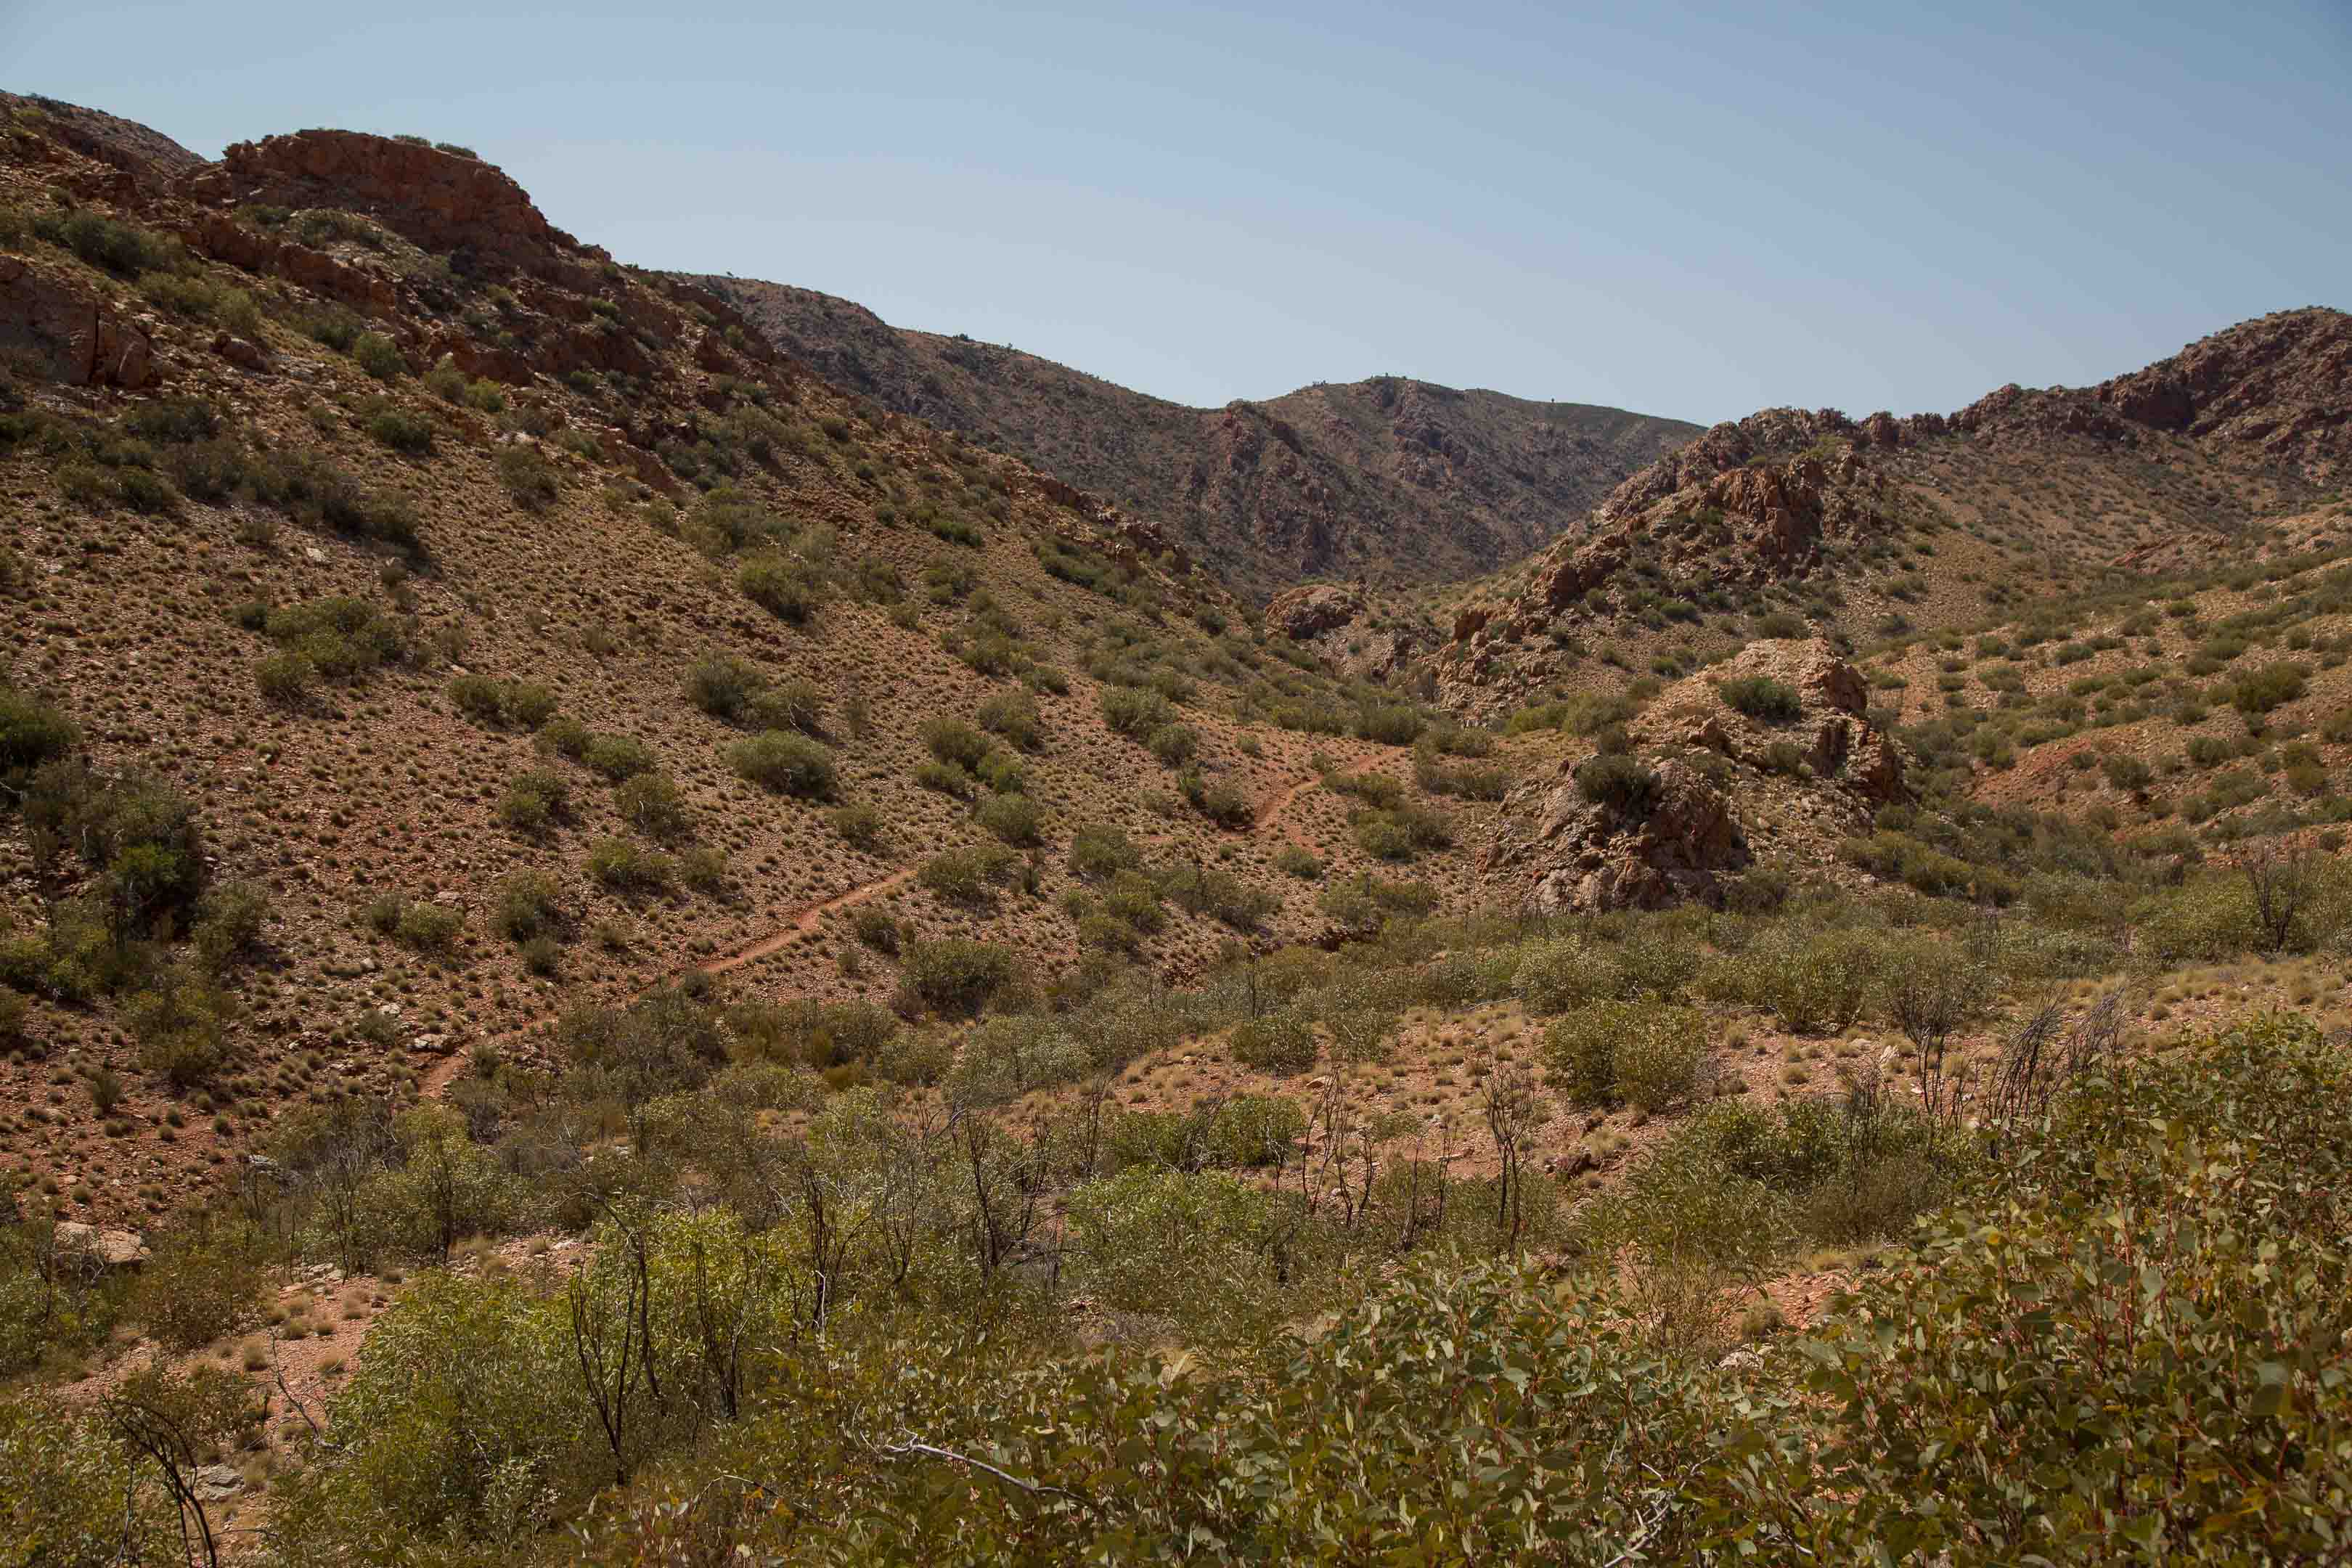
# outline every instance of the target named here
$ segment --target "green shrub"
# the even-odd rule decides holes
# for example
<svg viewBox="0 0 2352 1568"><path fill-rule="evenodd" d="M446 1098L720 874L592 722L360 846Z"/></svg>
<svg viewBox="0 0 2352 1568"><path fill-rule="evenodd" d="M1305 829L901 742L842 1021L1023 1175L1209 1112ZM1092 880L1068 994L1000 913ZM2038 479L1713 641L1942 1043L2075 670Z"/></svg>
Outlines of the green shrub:
<svg viewBox="0 0 2352 1568"><path fill-rule="evenodd" d="M1428 883L1391 881L1368 873L1328 885L1318 899L1317 907L1342 925L1357 931L1376 930L1392 916L1417 917L1428 914L1437 905L1437 892Z"/></svg>
<svg viewBox="0 0 2352 1568"><path fill-rule="evenodd" d="M1142 864L1141 851L1123 831L1101 824L1082 825L1073 831L1069 854L1071 868L1078 876L1093 879L1106 878L1119 871L1139 868Z"/></svg>
<svg viewBox="0 0 2352 1568"><path fill-rule="evenodd" d="M2125 753L2110 753L2101 760L2105 774L2110 784L2120 790L2134 792L2145 789L2154 780L2154 771L2147 763L2137 757Z"/></svg>
<svg viewBox="0 0 2352 1568"><path fill-rule="evenodd" d="M129 1010L131 1028L139 1044L142 1067L184 1089L210 1082L230 1065L231 1051L228 1026L236 1011L234 999L204 976L174 968L158 973L152 986L133 998Z"/></svg>
<svg viewBox="0 0 2352 1568"><path fill-rule="evenodd" d="M1645 816L1654 804L1661 785L1657 773L1628 755L1601 753L1579 765L1573 775L1580 793L1588 802L1601 805L1621 815L1631 817Z"/></svg>
<svg viewBox="0 0 2352 1568"><path fill-rule="evenodd" d="M380 381L394 381L408 374L405 360L391 339L381 333L368 331L361 334L352 344L351 352L353 359L367 374Z"/></svg>
<svg viewBox="0 0 2352 1568"><path fill-rule="evenodd" d="M1545 1058L1556 1082L1571 1105L1605 1109L1627 1102L1653 1113L1690 1097L1700 1083L1708 1056L1706 1016L1693 1008L1614 1001L1594 1001L1575 1007L1554 1023L1545 1036Z"/></svg>
<svg viewBox="0 0 2352 1568"><path fill-rule="evenodd" d="M409 412L389 399L379 397L368 400L358 412L364 430L372 438L390 449L405 455L417 456L430 454L434 444L434 426L429 417Z"/></svg>
<svg viewBox="0 0 2352 1568"><path fill-rule="evenodd" d="M520 943L540 937L551 936L562 924L560 888L546 873L527 870L509 873L494 885L490 918L491 929L509 940Z"/></svg>
<svg viewBox="0 0 2352 1568"><path fill-rule="evenodd" d="M835 832L844 841L866 853L878 853L887 847L887 838L884 816L877 809L863 802L838 807L831 816L831 823Z"/></svg>
<svg viewBox="0 0 2352 1568"><path fill-rule="evenodd" d="M598 839L590 851L586 867L595 881L614 891L635 894L661 891L668 887L676 876L676 867L667 856L644 849L628 839L614 837Z"/></svg>
<svg viewBox="0 0 2352 1568"><path fill-rule="evenodd" d="M969 769L976 768L992 749L993 744L987 735L970 725L951 719L935 718L925 722L920 729L920 737L937 762Z"/></svg>
<svg viewBox="0 0 2352 1568"><path fill-rule="evenodd" d="M944 1013L974 1016L1014 985L1018 972L1013 954L1005 948L961 938L942 938L908 943L902 958L901 980L909 1001Z"/></svg>
<svg viewBox="0 0 2352 1568"><path fill-rule="evenodd" d="M213 885L197 901L191 936L205 966L216 971L257 953L261 948L263 930L271 912L271 902L266 889L249 881Z"/></svg>
<svg viewBox="0 0 2352 1568"><path fill-rule="evenodd" d="M1176 710L1166 698L1149 689L1134 686L1115 685L1104 687L1098 702L1105 723L1115 731L1131 739L1140 740L1176 722Z"/></svg>
<svg viewBox="0 0 2352 1568"><path fill-rule="evenodd" d="M750 1004L731 1009L730 1017L739 1036L762 1058L822 1069L877 1060L900 1032L900 1021L883 1009L864 1002L829 1003L803 999L772 1004Z"/></svg>
<svg viewBox="0 0 2352 1568"><path fill-rule="evenodd" d="M1867 930L1842 930L1811 934L1786 926L1753 944L1735 960L1741 999L1770 1010L1790 1032L1804 1034L1843 1029L1858 1018L1881 978L1880 955L1885 944L1885 933Z"/></svg>
<svg viewBox="0 0 2352 1568"><path fill-rule="evenodd" d="M173 444L194 444L210 441L221 432L221 411L208 399L194 395L169 395L149 399L126 412L121 421L124 430L144 440Z"/></svg>
<svg viewBox="0 0 2352 1568"><path fill-rule="evenodd" d="M1734 679L1720 682L1717 689L1721 700L1738 711L1765 723L1784 723L1802 716L1802 702L1797 691L1787 684L1768 677L1758 676Z"/></svg>
<svg viewBox="0 0 2352 1568"><path fill-rule="evenodd" d="M824 584L821 572L809 561L778 552L765 552L747 558L738 571L738 587L755 603L793 626L804 625L823 603Z"/></svg>
<svg viewBox="0 0 2352 1568"><path fill-rule="evenodd" d="M1353 731L1360 738L1394 746L1411 745L1421 736L1427 722L1421 711L1411 704L1374 702L1360 707L1354 718Z"/></svg>
<svg viewBox="0 0 2352 1568"><path fill-rule="evenodd" d="M1604 958L1575 937L1559 937L1530 942L1520 949L1512 977L1512 988L1529 1013L1540 1016L1558 1014L1584 1003L1608 995L1615 989L1615 975Z"/></svg>
<svg viewBox="0 0 2352 1568"><path fill-rule="evenodd" d="M853 932L862 944L881 952L894 954L898 952L900 944L900 930L898 922L887 910L867 903L854 910L851 919Z"/></svg>
<svg viewBox="0 0 2352 1568"><path fill-rule="evenodd" d="M648 746L634 736L601 733L590 741L580 759L588 769L616 784L655 770L659 763Z"/></svg>
<svg viewBox="0 0 2352 1568"><path fill-rule="evenodd" d="M614 805L623 820L643 834L657 839L672 839L686 834L692 820L681 790L669 776L657 771L636 774L623 783L615 793Z"/></svg>
<svg viewBox="0 0 2352 1568"><path fill-rule="evenodd" d="M1213 784L1199 784L1195 778L1187 776L1186 793L1192 805L1207 819L1227 829L1237 830L1247 827L1255 821L1256 806L1236 785L1222 781Z"/></svg>
<svg viewBox="0 0 2352 1568"><path fill-rule="evenodd" d="M542 768L526 773L509 783L496 813L500 823L517 833L534 835L570 816L570 784L562 773Z"/></svg>
<svg viewBox="0 0 2352 1568"><path fill-rule="evenodd" d="M0 781L23 778L46 763L64 756L79 743L79 731L54 704L0 683Z"/></svg>
<svg viewBox="0 0 2352 1568"><path fill-rule="evenodd" d="M461 910L439 903L418 901L402 907L392 932L403 944L424 953L441 953L451 950L465 923Z"/></svg>
<svg viewBox="0 0 2352 1568"><path fill-rule="evenodd" d="M1276 1076L1294 1076L1313 1067L1319 1051L1311 1027L1304 1019L1286 1013L1244 1021L1234 1028L1230 1041L1233 1058L1244 1067Z"/></svg>
<svg viewBox="0 0 2352 1568"><path fill-rule="evenodd" d="M820 731L824 700L822 691L814 683L802 679L786 679L755 694L745 706L744 720L751 728L762 730L793 730L814 735Z"/></svg>
<svg viewBox="0 0 2352 1568"><path fill-rule="evenodd" d="M984 903L993 897L996 887L1013 872L1019 859L1010 848L998 844L946 850L927 859L918 870L917 879L922 886L948 900L966 904Z"/></svg>
<svg viewBox="0 0 2352 1568"><path fill-rule="evenodd" d="M2241 677L2232 684L2231 700L2241 712L2252 717L2266 715L2277 708L2302 696L2307 686L2307 669L2301 665L2282 661L2269 664Z"/></svg>
<svg viewBox="0 0 2352 1568"><path fill-rule="evenodd" d="M1044 744L1043 726L1034 700L1024 691L1010 690L995 693L982 702L976 716L980 727L1022 750L1034 752Z"/></svg>
<svg viewBox="0 0 2352 1568"><path fill-rule="evenodd" d="M1146 742L1146 747L1158 761L1166 766L1181 767L1192 762L1199 752L1199 736L1190 726L1179 723L1163 726L1151 731Z"/></svg>
<svg viewBox="0 0 2352 1568"><path fill-rule="evenodd" d="M835 766L830 750L805 736L771 729L739 740L727 749L726 761L739 775L767 789L803 798L826 799L835 794L837 784Z"/></svg>
<svg viewBox="0 0 2352 1568"><path fill-rule="evenodd" d="M1318 880L1324 874L1324 864L1312 852L1298 845L1286 843L1277 849L1272 861L1277 870L1304 880Z"/></svg>
<svg viewBox="0 0 2352 1568"><path fill-rule="evenodd" d="M1192 912L1207 915L1240 931L1253 931L1280 907L1279 900L1219 868L1194 864L1171 867L1156 874L1154 879L1165 896Z"/></svg>
<svg viewBox="0 0 2352 1568"><path fill-rule="evenodd" d="M466 717L489 725L500 722L502 716L502 683L488 677L469 674L452 679L446 691L453 706Z"/></svg>
<svg viewBox="0 0 2352 1568"><path fill-rule="evenodd" d="M267 1279L260 1260L225 1238L207 1247L191 1234L176 1234L153 1246L142 1268L131 1308L154 1339L173 1352L190 1352L233 1332L259 1316Z"/></svg>
<svg viewBox="0 0 2352 1568"><path fill-rule="evenodd" d="M173 273L185 266L185 257L178 242L121 220L111 218L86 207L59 214L43 214L33 220L32 227L40 237L66 248L85 262L128 279L150 272Z"/></svg>
<svg viewBox="0 0 2352 1568"><path fill-rule="evenodd" d="M555 466L534 447L518 444L502 447L495 463L499 480L517 506L527 511L541 511L552 505L562 493Z"/></svg>
<svg viewBox="0 0 2352 1568"><path fill-rule="evenodd" d="M752 661L730 653L716 650L697 659L688 671L685 687L689 700L700 710L730 722L743 715L752 699L767 689L767 677Z"/></svg>
<svg viewBox="0 0 2352 1568"><path fill-rule="evenodd" d="M421 544L416 516L404 497L373 497L357 479L325 455L311 449L268 450L258 454L247 470L240 488L262 503L275 507L304 524L325 526L364 538L379 540L413 550Z"/></svg>
<svg viewBox="0 0 2352 1568"><path fill-rule="evenodd" d="M1032 847L1042 843L1044 814L1027 795L1017 793L997 795L982 804L974 815L981 826L1012 847Z"/></svg>

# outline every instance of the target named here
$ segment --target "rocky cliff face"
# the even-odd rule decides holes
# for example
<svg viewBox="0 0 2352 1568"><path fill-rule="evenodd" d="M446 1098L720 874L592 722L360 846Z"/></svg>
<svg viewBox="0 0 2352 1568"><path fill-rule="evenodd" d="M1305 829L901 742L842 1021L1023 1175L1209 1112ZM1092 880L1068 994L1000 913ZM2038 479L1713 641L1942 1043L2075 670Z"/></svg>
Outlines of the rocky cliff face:
<svg viewBox="0 0 2352 1568"><path fill-rule="evenodd" d="M0 345L19 354L21 362L47 378L75 386L145 387L154 377L154 362L150 333L152 319L127 319L116 306L68 274L14 257L0 256Z"/></svg>

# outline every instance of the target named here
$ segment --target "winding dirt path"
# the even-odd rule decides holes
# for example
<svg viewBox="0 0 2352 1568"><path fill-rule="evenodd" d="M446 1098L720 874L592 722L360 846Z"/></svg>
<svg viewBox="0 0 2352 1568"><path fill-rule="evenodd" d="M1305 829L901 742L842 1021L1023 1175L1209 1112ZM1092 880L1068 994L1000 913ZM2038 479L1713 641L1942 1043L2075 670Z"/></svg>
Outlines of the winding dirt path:
<svg viewBox="0 0 2352 1568"><path fill-rule="evenodd" d="M799 908L781 927L742 946L688 966L646 986L637 995L646 995L690 973L723 974L778 952L803 935L815 931L827 915L881 895L911 880L915 869L903 868L885 877ZM471 1052L454 1051L427 1070L420 1089L425 1098L438 1098L465 1068ZM551 1013L539 1016L489 1037L485 1043L493 1047L534 1033L553 1024L560 1015Z"/></svg>
<svg viewBox="0 0 2352 1568"><path fill-rule="evenodd" d="M1319 784L1322 774L1311 773L1307 776L1267 795L1259 804L1253 831L1262 833L1273 830L1298 795ZM1359 753L1341 762L1332 771L1341 772L1360 771L1394 753L1394 749L1382 747ZM1297 831L1286 829L1284 835L1286 840L1303 847L1311 847Z"/></svg>
<svg viewBox="0 0 2352 1568"><path fill-rule="evenodd" d="M720 975L780 952L801 936L814 931L826 916L892 890L911 880L916 871L910 867L797 909L780 927L749 943L695 963L652 983L638 993L641 997L692 973ZM1282 820L1299 795L1318 784L1321 774L1311 773L1266 795L1259 804L1251 833L1260 835L1281 830L1286 841L1310 848L1302 834L1282 826ZM422 1096L437 1100L467 1066L470 1051L454 1051L430 1067L420 1084ZM550 1012L491 1037L484 1043L494 1047L531 1035L552 1025L561 1015ZM1339 771L1361 770L1394 754L1394 749L1382 747L1358 753L1337 764Z"/></svg>

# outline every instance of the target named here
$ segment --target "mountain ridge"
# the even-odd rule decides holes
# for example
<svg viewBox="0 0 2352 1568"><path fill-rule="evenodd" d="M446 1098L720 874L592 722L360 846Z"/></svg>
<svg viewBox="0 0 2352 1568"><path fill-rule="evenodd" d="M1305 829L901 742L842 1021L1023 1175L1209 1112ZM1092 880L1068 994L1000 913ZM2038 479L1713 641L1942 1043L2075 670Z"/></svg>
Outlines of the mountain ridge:
<svg viewBox="0 0 2352 1568"><path fill-rule="evenodd" d="M1486 572L1539 547L1575 524L1611 486L1701 429L1686 422L1591 405L1528 400L1486 389L1455 389L1401 375L1309 384L1275 397L1198 408L1132 391L1074 367L968 338L894 327L856 302L789 285L709 276L694 278L756 323L779 348L828 380L888 407L1012 451L1163 528L1247 595L1261 599L1307 578L1348 575L1419 584Z"/></svg>

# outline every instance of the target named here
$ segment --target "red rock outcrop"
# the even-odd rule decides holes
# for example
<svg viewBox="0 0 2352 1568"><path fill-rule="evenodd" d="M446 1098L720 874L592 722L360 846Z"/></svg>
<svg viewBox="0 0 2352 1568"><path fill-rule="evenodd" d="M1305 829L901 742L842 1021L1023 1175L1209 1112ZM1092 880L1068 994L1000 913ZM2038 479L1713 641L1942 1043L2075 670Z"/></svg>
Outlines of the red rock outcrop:
<svg viewBox="0 0 2352 1568"><path fill-rule="evenodd" d="M1559 777L1515 806L1532 825L1525 833L1500 835L1480 868L1486 875L1526 881L1522 905L1536 913L1655 908L1685 900L1716 900L1722 878L1748 865L1751 858L1747 839L1723 793L1692 766L1670 758L1657 764L1658 791L1647 809L1633 816L1584 799L1573 779L1573 765L1564 763Z"/></svg>
<svg viewBox="0 0 2352 1568"><path fill-rule="evenodd" d="M605 260L604 252L583 245L547 222L523 189L497 167L472 157L396 139L347 131L312 130L230 145L222 161L230 200L298 207L323 206L361 213L432 252L463 252L491 262L542 274L562 271L582 260Z"/></svg>
<svg viewBox="0 0 2352 1568"><path fill-rule="evenodd" d="M1328 584L1307 584L1283 592L1269 602L1264 614L1266 626L1296 640L1305 641L1352 624L1364 611L1363 596L1351 587Z"/></svg>
<svg viewBox="0 0 2352 1568"><path fill-rule="evenodd" d="M73 279L15 258L0 256L0 344L18 352L50 378L73 385L108 385L134 389L149 385L156 376L152 346L147 331L121 319L115 308Z"/></svg>
<svg viewBox="0 0 2352 1568"><path fill-rule="evenodd" d="M1790 639L1755 642L1721 669L1687 679L1666 691L1628 728L1634 754L1656 773L1657 786L1648 805L1629 811L1585 801L1573 778L1584 757L1566 759L1556 779L1512 793L1481 868L1525 907L1538 912L1652 907L1680 900L1718 901L1727 879L1759 858L1822 860L1843 837L1865 830L1875 807L1907 796L1903 748L1868 721L1861 675L1823 641ZM1798 711L1760 721L1724 702L1718 682L1749 677L1771 679L1797 693Z"/></svg>

